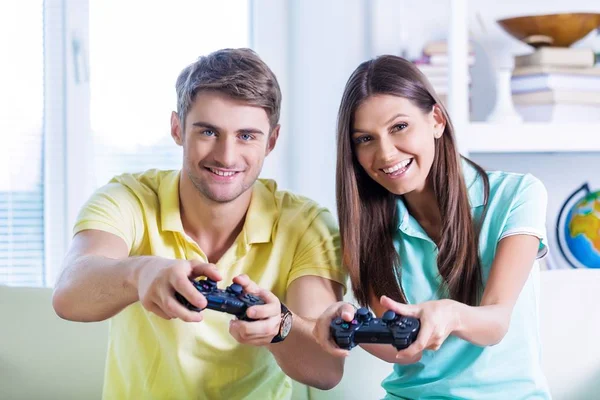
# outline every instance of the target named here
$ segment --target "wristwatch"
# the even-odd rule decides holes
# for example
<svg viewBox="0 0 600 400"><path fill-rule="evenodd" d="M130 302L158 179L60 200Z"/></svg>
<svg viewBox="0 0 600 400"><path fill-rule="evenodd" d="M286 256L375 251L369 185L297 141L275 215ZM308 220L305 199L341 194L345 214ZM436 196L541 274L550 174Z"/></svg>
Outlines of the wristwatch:
<svg viewBox="0 0 600 400"><path fill-rule="evenodd" d="M271 343L278 343L283 341L288 335L291 330L293 317L292 314L286 306L281 302L281 320L278 334L273 337Z"/></svg>

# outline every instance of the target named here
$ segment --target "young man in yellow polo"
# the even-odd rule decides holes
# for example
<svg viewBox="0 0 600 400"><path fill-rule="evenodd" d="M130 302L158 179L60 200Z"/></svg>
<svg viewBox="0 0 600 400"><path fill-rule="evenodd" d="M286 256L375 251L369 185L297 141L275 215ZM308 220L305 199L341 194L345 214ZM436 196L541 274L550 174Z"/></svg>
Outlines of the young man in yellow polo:
<svg viewBox="0 0 600 400"><path fill-rule="evenodd" d="M292 390L290 378L325 390L338 384L343 372L343 362L322 351L312 335L315 320L328 306L342 299L346 278L340 264L338 230L331 214L313 201L287 192L277 191L274 181L258 179L265 158L274 148L278 137L281 93L273 72L249 49L225 49L200 58L182 71L176 82L178 105L171 118L173 140L183 148L183 165L180 171L153 170L115 177L110 183L96 191L80 212L63 271L54 291L53 306L59 316L72 321L97 321L111 319L103 398L110 399L290 399ZM200 312L191 311L175 299L176 291L198 308L205 308L208 300L196 290L190 279L203 276L214 279L221 289L235 282L267 303L247 309L252 322L239 320L229 314L207 309Z"/></svg>

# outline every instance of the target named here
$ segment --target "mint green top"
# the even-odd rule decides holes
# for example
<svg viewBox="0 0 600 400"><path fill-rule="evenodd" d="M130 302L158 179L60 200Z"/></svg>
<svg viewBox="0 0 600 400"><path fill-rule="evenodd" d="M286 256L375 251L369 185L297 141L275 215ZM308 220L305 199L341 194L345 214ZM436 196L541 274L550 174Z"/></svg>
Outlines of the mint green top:
<svg viewBox="0 0 600 400"><path fill-rule="evenodd" d="M438 351L425 350L421 360L414 365L395 365L393 371L381 384L387 392L385 399L469 399L488 400L551 399L549 389L542 370L539 329L539 267L536 261L513 310L509 331L501 342L494 346L480 347L451 335ZM500 172L488 172L490 191L487 214L481 230L479 248L482 264L484 285L487 280L499 241L505 237L517 234L529 234L540 238L538 258L544 257L548 250L545 230L547 195L544 185L532 175ZM441 282L436 261L437 247L407 210L403 200L398 200L399 224L395 239L396 248L400 255L402 285L409 303L415 304L438 299L437 291ZM473 167L463 161L463 171L474 218L479 218L483 210L484 195L483 182Z"/></svg>

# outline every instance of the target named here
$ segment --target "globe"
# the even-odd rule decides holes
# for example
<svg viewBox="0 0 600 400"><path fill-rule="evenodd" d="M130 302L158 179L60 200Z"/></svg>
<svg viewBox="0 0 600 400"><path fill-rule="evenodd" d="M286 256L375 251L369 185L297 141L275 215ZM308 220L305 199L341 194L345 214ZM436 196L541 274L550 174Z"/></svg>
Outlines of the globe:
<svg viewBox="0 0 600 400"><path fill-rule="evenodd" d="M559 218L559 224L563 225L557 227L559 232L562 230L562 236L566 249L561 249L566 259L573 267L596 268L600 268L600 191L590 191L588 185L585 184L571 195L564 205ZM565 208L569 209L565 219L561 218ZM584 192L577 199L576 196L579 192ZM561 241L559 236L559 245Z"/></svg>

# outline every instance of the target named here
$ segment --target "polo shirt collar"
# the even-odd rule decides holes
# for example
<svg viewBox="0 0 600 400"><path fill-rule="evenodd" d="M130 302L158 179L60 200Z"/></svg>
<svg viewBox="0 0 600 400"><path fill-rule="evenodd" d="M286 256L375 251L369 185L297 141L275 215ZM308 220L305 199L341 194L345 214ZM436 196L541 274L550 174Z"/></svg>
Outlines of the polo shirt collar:
<svg viewBox="0 0 600 400"><path fill-rule="evenodd" d="M247 244L260 243L265 243L271 241L272 232L277 216L277 208L274 195L275 187L274 182L270 181L257 180L254 184L251 201L247 212L243 230ZM180 211L179 184L181 171L177 171L164 177L159 186L158 195L160 207L161 230L184 233Z"/></svg>

